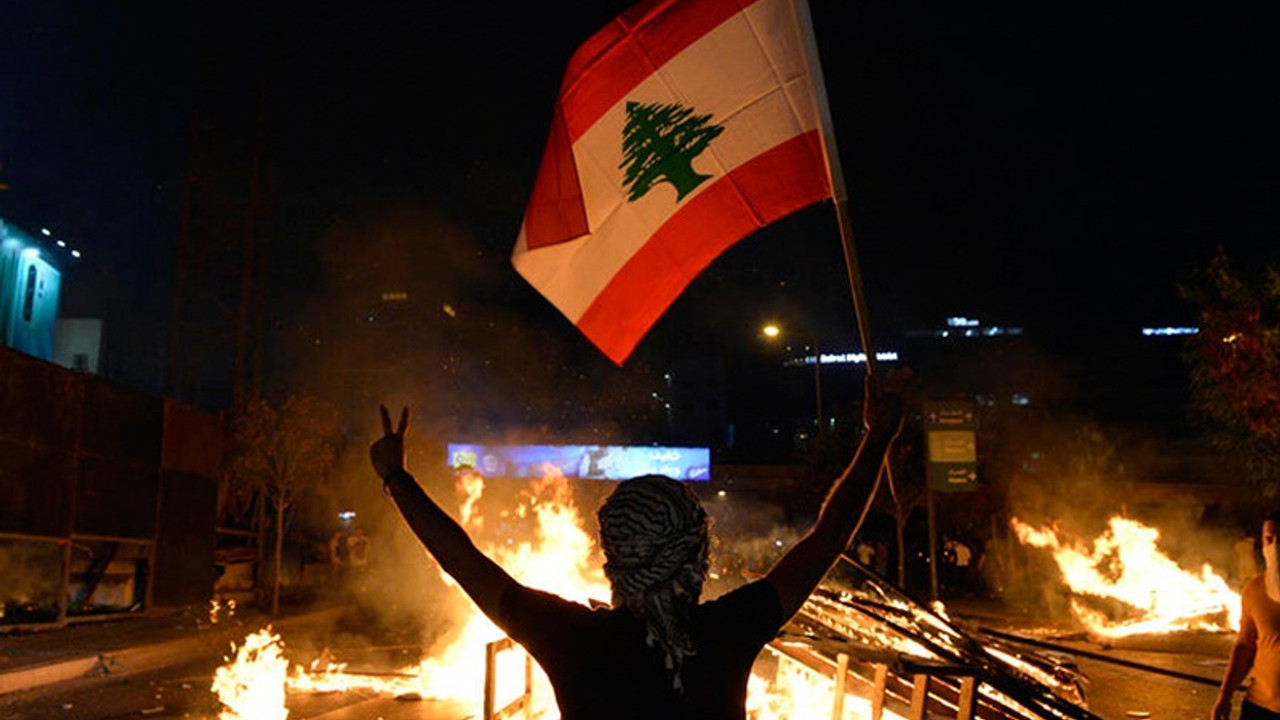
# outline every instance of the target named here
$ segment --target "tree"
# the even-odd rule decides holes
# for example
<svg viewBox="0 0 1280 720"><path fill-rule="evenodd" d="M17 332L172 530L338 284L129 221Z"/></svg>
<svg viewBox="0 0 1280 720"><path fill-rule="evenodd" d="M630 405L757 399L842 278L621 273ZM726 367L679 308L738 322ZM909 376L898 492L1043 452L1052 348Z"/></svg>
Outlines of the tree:
<svg viewBox="0 0 1280 720"><path fill-rule="evenodd" d="M893 518L897 551L897 586L905 590L907 586L907 570L908 550L906 540L906 528L911 515L918 509L925 508L928 494L921 428L914 423L904 428L886 460L889 472L881 477L881 486L876 496L874 507Z"/></svg>
<svg viewBox="0 0 1280 720"><path fill-rule="evenodd" d="M677 191L677 203L711 176L698 173L692 168L692 160L706 149L711 141L723 132L723 127L709 123L710 115L693 115L693 110L677 103L655 103L645 104L629 101L626 105L627 118L623 132L624 161L620 167L625 169L624 184L630 187L628 201L636 201L644 195L658 182L670 182Z"/></svg>
<svg viewBox="0 0 1280 720"><path fill-rule="evenodd" d="M1212 260L1191 281L1179 288L1182 296L1196 307L1199 331L1188 344L1185 356L1191 368L1190 407L1214 448L1241 463L1250 478L1269 498L1280 489L1280 273L1270 266L1261 268L1259 276L1245 279L1232 270L1229 256L1220 248Z"/></svg>
<svg viewBox="0 0 1280 720"><path fill-rule="evenodd" d="M292 396L278 409L265 400L254 401L237 417L233 426L231 460L228 474L232 484L253 491L258 499L257 529L261 545L266 502L275 510L274 525L275 535L271 609L273 614L279 611L280 579L286 514L305 493L326 485L336 458L341 434L339 413L331 403L309 395Z"/></svg>

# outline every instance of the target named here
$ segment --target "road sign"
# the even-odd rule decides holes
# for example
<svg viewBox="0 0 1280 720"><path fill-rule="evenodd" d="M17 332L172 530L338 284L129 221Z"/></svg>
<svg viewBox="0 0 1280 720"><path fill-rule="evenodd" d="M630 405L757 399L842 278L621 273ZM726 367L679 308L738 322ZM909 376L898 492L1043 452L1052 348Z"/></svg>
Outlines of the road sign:
<svg viewBox="0 0 1280 720"><path fill-rule="evenodd" d="M930 489L946 492L977 490L976 447L976 433L977 425L975 409L971 402L947 402L926 402L923 409L927 441L928 466L927 475Z"/></svg>

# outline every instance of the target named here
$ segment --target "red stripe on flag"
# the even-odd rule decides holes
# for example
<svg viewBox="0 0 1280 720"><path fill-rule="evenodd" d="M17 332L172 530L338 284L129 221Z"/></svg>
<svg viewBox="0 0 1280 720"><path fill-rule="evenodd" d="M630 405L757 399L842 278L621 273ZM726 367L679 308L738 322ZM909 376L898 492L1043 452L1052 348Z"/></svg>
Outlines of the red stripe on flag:
<svg viewBox="0 0 1280 720"><path fill-rule="evenodd" d="M782 143L734 170L685 204L625 264L577 322L577 327L614 362L621 365L653 324L695 277L727 248L764 225L831 195L823 158L818 131L814 130Z"/></svg>
<svg viewBox="0 0 1280 720"><path fill-rule="evenodd" d="M589 229L577 170L561 110L558 105L552 120L551 131L527 207L524 221L525 241L528 250L565 242L586 234Z"/></svg>
<svg viewBox="0 0 1280 720"><path fill-rule="evenodd" d="M733 16L759 0L654 0L633 7L587 40L571 57L561 86L560 97L571 141L575 141L637 85L686 48Z"/></svg>

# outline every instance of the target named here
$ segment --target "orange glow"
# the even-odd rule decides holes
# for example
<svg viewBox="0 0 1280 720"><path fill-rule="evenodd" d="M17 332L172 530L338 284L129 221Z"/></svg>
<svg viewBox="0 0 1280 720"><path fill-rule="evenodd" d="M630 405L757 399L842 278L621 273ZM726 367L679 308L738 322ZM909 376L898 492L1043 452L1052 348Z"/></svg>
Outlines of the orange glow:
<svg viewBox="0 0 1280 720"><path fill-rule="evenodd" d="M779 657L775 679L771 682L753 673L748 682L747 715L753 720L791 720L799 718L825 719L833 717L835 684L832 680L801 663L785 657ZM841 720L869 720L871 716L871 700L846 692ZM901 716L884 707L882 715L883 720L904 720Z"/></svg>
<svg viewBox="0 0 1280 720"><path fill-rule="evenodd" d="M1103 637L1120 637L1142 633L1164 633L1182 630L1237 630L1240 622L1240 597L1208 563L1203 564L1198 573L1185 570L1157 548L1159 530L1116 515L1109 520L1108 529L1090 544L1052 527L1034 527L1015 518L1011 518L1011 526L1022 543L1051 551L1066 585L1077 595L1117 600L1135 611L1137 618L1121 621L1113 620L1074 597L1071 603L1073 614L1090 631Z"/></svg>
<svg viewBox="0 0 1280 720"><path fill-rule="evenodd" d="M430 658L392 673L357 674L324 655L310 666L288 665L280 638L266 629L249 637L234 660L218 670L214 686L227 709L220 720L286 720L286 693L359 691L453 701L474 717L482 716L486 645L504 635L468 601L464 618L458 621L449 646L434 650ZM526 538L511 538L481 548L521 582L584 603L611 597L596 543L573 500L568 480L548 468L543 478L527 484L510 516L528 519L531 529ZM911 622L932 642L954 647L957 637L954 630L931 614L918 612L906 603L889 597L878 600L888 610L885 618L870 617L819 593L806 605L806 613L839 634L865 646L924 659L938 659L938 655L896 628L894 623ZM832 717L835 685L831 678L791 658L777 657L776 672L760 673L776 665L764 654L749 682L748 709L751 720ZM497 700L501 707L524 691L524 650L518 649L497 655ZM485 480L476 473L458 477L464 527L476 537L484 519L479 515ZM533 712L545 718L559 717L550 686L540 668L534 670ZM854 683L843 700L843 720L856 720L870 716L870 701L853 693ZM886 707L884 718L899 720ZM894 620L894 613L911 620ZM451 592L461 592L450 582Z"/></svg>
<svg viewBox="0 0 1280 720"><path fill-rule="evenodd" d="M219 668L215 673L211 689L225 707L220 713L219 720L286 720L288 712L285 706L285 683L289 662L283 657L283 646L278 636L268 627L248 636L236 652L235 660Z"/></svg>

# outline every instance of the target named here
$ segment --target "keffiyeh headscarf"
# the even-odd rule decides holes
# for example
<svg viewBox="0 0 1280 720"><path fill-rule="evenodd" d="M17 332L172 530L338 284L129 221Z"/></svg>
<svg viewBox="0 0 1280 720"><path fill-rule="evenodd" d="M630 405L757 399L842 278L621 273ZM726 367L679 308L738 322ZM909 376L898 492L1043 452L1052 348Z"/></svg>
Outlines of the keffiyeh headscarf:
<svg viewBox="0 0 1280 720"><path fill-rule="evenodd" d="M612 586L614 607L628 607L646 620L646 643L664 650L667 668L674 671L673 687L683 690L680 672L683 660L695 652L688 631L690 611L698 602L709 564L708 557L710 521L698 500L683 484L666 476L648 475L621 482L598 511L601 543L606 559L604 571Z"/></svg>

